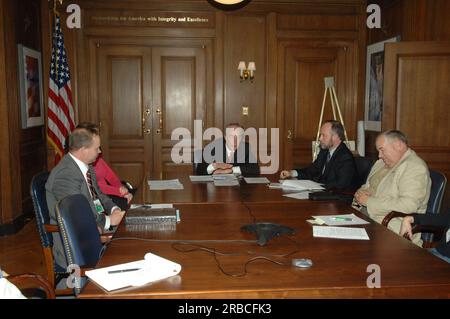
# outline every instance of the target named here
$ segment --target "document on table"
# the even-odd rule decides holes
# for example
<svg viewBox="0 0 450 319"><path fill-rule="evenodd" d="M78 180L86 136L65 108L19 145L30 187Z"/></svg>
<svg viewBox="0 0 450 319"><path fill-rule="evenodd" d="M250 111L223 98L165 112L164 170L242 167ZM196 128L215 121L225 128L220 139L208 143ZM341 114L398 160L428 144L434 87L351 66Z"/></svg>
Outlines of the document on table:
<svg viewBox="0 0 450 319"><path fill-rule="evenodd" d="M368 234L364 228L341 227L325 226L313 226L313 237L331 238L342 239L366 240L369 240Z"/></svg>
<svg viewBox="0 0 450 319"><path fill-rule="evenodd" d="M269 189L281 189L285 191L299 191L299 189L295 187L291 187L285 186L281 183L271 183L268 185Z"/></svg>
<svg viewBox="0 0 450 319"><path fill-rule="evenodd" d="M181 270L181 265L151 253L147 253L143 260L136 261L112 266L88 271L86 271L86 275L92 280L106 290L111 291L132 286L140 286L152 282L170 277L179 274Z"/></svg>
<svg viewBox="0 0 450 319"><path fill-rule="evenodd" d="M309 180L284 180L280 182L283 186L295 188L299 190L324 190L325 188L320 184L316 182Z"/></svg>
<svg viewBox="0 0 450 319"><path fill-rule="evenodd" d="M214 174L216 175L212 175L213 180L218 180L233 179L237 179L236 175L232 174Z"/></svg>
<svg viewBox="0 0 450 319"><path fill-rule="evenodd" d="M248 184L270 184L270 181L265 177L244 177L245 182Z"/></svg>
<svg viewBox="0 0 450 319"><path fill-rule="evenodd" d="M305 199L309 199L309 193L311 192L305 191L303 192L287 194L283 195L283 196L291 198L303 200Z"/></svg>
<svg viewBox="0 0 450 319"><path fill-rule="evenodd" d="M169 203L163 203L159 204L132 204L130 205L130 209L132 209L142 207L146 207L155 209L166 208L173 208L173 204Z"/></svg>
<svg viewBox="0 0 450 319"><path fill-rule="evenodd" d="M215 179L214 181L214 185L217 186L239 186L239 181L236 179L227 178L223 179Z"/></svg>
<svg viewBox="0 0 450 319"><path fill-rule="evenodd" d="M150 190L180 190L184 189L183 184L182 185L178 179L173 179L171 180L148 180L148 185L150 186Z"/></svg>
<svg viewBox="0 0 450 319"><path fill-rule="evenodd" d="M314 218L319 221L324 221L322 222L330 226L339 226L356 225L360 225L369 224L369 222L365 221L365 220L358 217L352 213L352 214L333 215L311 216Z"/></svg>
<svg viewBox="0 0 450 319"><path fill-rule="evenodd" d="M209 182L213 181L213 176L211 175L192 175L190 176L189 177L191 182Z"/></svg>

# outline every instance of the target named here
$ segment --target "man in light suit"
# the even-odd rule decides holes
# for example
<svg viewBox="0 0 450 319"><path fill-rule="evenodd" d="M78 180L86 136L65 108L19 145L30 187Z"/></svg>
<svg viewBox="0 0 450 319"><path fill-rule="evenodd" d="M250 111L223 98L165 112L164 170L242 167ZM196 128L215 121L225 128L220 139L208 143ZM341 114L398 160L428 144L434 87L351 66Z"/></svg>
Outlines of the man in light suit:
<svg viewBox="0 0 450 319"><path fill-rule="evenodd" d="M100 151L100 137L96 129L77 128L69 135L69 151L51 172L46 184L46 197L50 215L51 223L56 225L56 204L65 197L74 194L83 194L88 200L98 227L99 234L109 230L110 226L114 226L119 224L124 214L124 212L112 202L110 198L102 193L97 183L94 169L89 165L95 161ZM61 239L59 233L54 233L53 238L54 242L53 251L55 262L62 267L65 268L67 264Z"/></svg>
<svg viewBox="0 0 450 319"><path fill-rule="evenodd" d="M375 163L370 172L366 182L355 194L353 206L367 215L380 224L386 215L392 211L396 211L406 213L425 213L430 194L431 182L427 165L413 150L408 147L408 142L406 137L402 132L395 130L392 130L381 133L376 140L376 147L378 151L379 160ZM400 233L401 219L396 217L389 223L388 228L397 233ZM412 242L421 246L420 233L413 235Z"/></svg>
<svg viewBox="0 0 450 319"><path fill-rule="evenodd" d="M260 169L256 158L251 151L250 146L247 142L244 141L244 129L239 123L231 123L227 125L225 138L218 139L212 142L205 147L201 161L200 156L196 156L197 162L195 168L195 174L199 175L218 174L231 174L247 176L258 176L260 173ZM210 159L204 157L208 157L211 155Z"/></svg>
<svg viewBox="0 0 450 319"><path fill-rule="evenodd" d="M320 130L320 151L315 161L310 165L304 168L289 171L284 169L280 175L281 179L296 177L300 179L312 180L316 182L324 184L327 189L356 189L357 177L357 173L354 159L352 154L343 141L345 140L344 129L341 123L337 121L329 120L323 123Z"/></svg>

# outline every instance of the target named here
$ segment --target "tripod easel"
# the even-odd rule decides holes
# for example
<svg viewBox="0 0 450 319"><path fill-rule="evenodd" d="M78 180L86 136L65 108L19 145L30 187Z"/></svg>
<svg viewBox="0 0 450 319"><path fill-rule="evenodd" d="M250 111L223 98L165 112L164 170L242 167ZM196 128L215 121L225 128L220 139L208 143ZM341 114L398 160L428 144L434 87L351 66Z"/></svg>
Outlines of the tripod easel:
<svg viewBox="0 0 450 319"><path fill-rule="evenodd" d="M344 129L345 141L348 147L351 151L355 151L355 141L349 141L348 138L341 112L335 89L334 77L325 77L324 79L325 87L319 123L316 140L312 142L313 161L316 159L320 149L319 145L320 129L322 125L323 117L327 94L327 90L330 96L332 108L333 116L334 120L336 120L336 109L338 114L340 121Z"/></svg>

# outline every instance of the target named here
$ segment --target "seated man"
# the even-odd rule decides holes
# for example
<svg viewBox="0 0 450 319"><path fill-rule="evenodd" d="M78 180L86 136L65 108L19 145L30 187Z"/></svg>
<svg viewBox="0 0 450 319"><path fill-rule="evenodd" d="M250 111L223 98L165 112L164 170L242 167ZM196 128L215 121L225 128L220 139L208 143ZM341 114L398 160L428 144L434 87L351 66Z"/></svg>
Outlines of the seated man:
<svg viewBox="0 0 450 319"><path fill-rule="evenodd" d="M115 173L106 162L103 158L100 148L100 153L97 158L92 164L95 171L97 182L102 192L110 197L113 202L122 210L127 210L133 197L132 193L126 184L124 185ZM78 124L76 128L84 128L92 132L95 132L98 136L99 128L93 123L83 122ZM66 140L65 153L69 152L68 146L69 135Z"/></svg>
<svg viewBox="0 0 450 319"><path fill-rule="evenodd" d="M195 174L199 175L216 174L229 174L233 173L237 175L250 176L255 176L260 174L260 169L256 159L250 150L250 146L247 142L243 141L244 131L243 127L236 123L232 123L226 126L226 137L221 139L217 139L206 146L201 159L201 163L196 163ZM196 160L200 161L198 157Z"/></svg>
<svg viewBox="0 0 450 319"><path fill-rule="evenodd" d="M78 194L83 194L89 200L93 215L97 223L100 233L109 230L110 226L118 225L123 217L124 213L120 208L114 205L110 198L102 193L97 183L95 172L91 165L96 159L100 151L100 137L97 131L84 128L77 128L69 135L69 151L53 169L50 174L46 184L46 197L50 215L51 223L56 225L56 213L55 209L57 202L69 195ZM62 267L65 268L67 264L60 235L55 233L53 236L54 243L53 250L55 262Z"/></svg>
<svg viewBox="0 0 450 319"><path fill-rule="evenodd" d="M450 263L450 210L445 214L427 214L412 216L408 216L404 217L401 226L400 231L400 235L403 236L407 234L408 238L412 239L412 224L431 226L444 227L445 229L444 235L442 236L441 240L436 248L429 249L429 251L438 257L444 260L448 263Z"/></svg>
<svg viewBox="0 0 450 319"><path fill-rule="evenodd" d="M320 130L320 151L315 161L308 167L291 171L283 170L279 177L283 179L293 177L300 179L312 180L316 182L324 184L327 189L347 189L356 188L355 184L357 180L357 175L355 163L353 156L351 152L343 141L345 140L344 129L341 122L329 120L324 122Z"/></svg>
<svg viewBox="0 0 450 319"><path fill-rule="evenodd" d="M405 213L425 213L430 194L431 182L427 165L422 159L418 157L414 151L408 147L408 142L406 137L402 132L395 130L390 130L379 135L376 140L376 145L379 155L379 159L372 168L365 184L355 193L353 206L369 216L378 223L381 223L385 216L392 211L397 211ZM401 222L399 218L395 218L389 223L388 228L399 234ZM422 244L419 233L412 238L412 242L420 246Z"/></svg>

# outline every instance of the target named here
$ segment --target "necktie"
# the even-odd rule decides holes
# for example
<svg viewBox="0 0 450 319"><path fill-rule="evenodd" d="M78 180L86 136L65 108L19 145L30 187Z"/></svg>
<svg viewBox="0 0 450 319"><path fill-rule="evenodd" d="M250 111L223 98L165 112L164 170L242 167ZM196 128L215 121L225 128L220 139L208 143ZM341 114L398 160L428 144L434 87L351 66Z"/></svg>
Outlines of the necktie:
<svg viewBox="0 0 450 319"><path fill-rule="evenodd" d="M93 187L91 175L91 172L89 170L86 172L86 176L88 187L90 191L91 195L93 199L94 200L98 198L97 194L94 187Z"/></svg>
<svg viewBox="0 0 450 319"><path fill-rule="evenodd" d="M331 156L330 152L328 150L327 153L326 161L323 168L322 173L322 177L330 160Z"/></svg>

